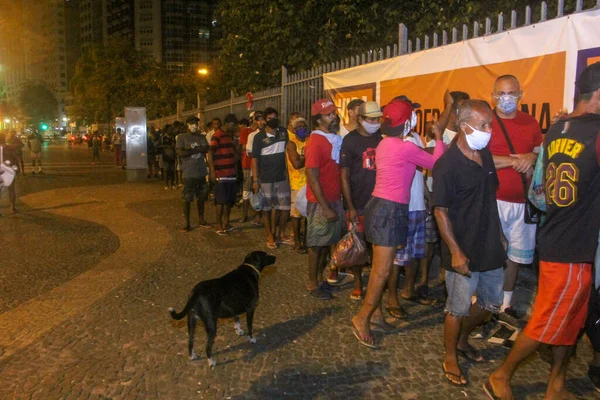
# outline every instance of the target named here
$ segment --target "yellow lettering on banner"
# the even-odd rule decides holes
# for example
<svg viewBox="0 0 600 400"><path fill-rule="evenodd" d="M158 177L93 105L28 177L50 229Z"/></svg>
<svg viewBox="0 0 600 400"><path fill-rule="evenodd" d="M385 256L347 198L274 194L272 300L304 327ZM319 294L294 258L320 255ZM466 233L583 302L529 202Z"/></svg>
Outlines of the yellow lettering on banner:
<svg viewBox="0 0 600 400"><path fill-rule="evenodd" d="M560 138L551 142L548 147L548 159L552 158L556 153L564 154L574 159L578 158L581 153L584 149L585 145L573 139Z"/></svg>

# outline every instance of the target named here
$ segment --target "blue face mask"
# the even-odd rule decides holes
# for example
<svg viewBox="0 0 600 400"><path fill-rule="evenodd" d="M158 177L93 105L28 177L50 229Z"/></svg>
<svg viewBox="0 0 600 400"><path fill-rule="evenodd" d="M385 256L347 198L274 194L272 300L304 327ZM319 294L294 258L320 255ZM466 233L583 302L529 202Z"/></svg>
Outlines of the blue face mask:
<svg viewBox="0 0 600 400"><path fill-rule="evenodd" d="M305 127L301 127L296 130L295 131L296 136L301 139L305 139L308 135L309 134L309 130Z"/></svg>
<svg viewBox="0 0 600 400"><path fill-rule="evenodd" d="M503 95L496 97L496 104L498 108L505 114L510 114L516 110L518 102L518 97L513 95Z"/></svg>

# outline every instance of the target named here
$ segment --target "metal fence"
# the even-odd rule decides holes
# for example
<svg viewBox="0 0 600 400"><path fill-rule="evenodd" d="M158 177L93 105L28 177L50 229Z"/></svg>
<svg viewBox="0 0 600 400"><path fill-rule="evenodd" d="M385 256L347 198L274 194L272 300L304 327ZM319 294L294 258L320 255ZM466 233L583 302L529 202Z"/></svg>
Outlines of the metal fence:
<svg viewBox="0 0 600 400"><path fill-rule="evenodd" d="M282 67L282 82L280 87L267 89L254 94L253 110L262 110L269 106L281 111L280 119L285 122L290 112L298 112L306 118L310 117L310 107L313 102L327 96L323 87L323 74L346 69L395 57L405 54L421 51L457 42L518 28L521 20L520 26L526 26L534 23L531 6L526 6L520 19L516 10L512 10L508 20L502 12L494 20L498 21L494 27L491 18L486 18L484 25L473 21L473 30L469 33L469 26L465 24L460 29L454 28L449 32L444 30L413 40L409 38L407 26L399 23L399 42L393 45L370 50L358 55L348 57L342 60L318 66L306 71L289 75L286 67ZM190 115L197 115L207 122L216 117L222 118L229 113L235 113L240 119L250 113L246 108L246 96L232 97L228 100L187 111L180 111L175 115L148 122L153 125L161 127L176 120L184 121ZM534 22L543 22L548 20L548 2L541 2L539 19ZM565 16L565 0L557 0L557 12L555 18ZM584 0L576 0L574 13L584 11ZM586 0L589 9L600 8L600 0Z"/></svg>

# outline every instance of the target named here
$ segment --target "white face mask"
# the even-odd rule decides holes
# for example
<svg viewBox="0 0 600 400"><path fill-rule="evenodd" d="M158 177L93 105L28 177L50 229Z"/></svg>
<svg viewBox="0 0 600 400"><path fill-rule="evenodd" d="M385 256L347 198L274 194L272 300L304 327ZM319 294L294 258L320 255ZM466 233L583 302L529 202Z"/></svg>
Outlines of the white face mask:
<svg viewBox="0 0 600 400"><path fill-rule="evenodd" d="M412 110L411 121L411 129L414 129L417 125L417 116L415 112L413 111Z"/></svg>
<svg viewBox="0 0 600 400"><path fill-rule="evenodd" d="M363 121L362 124L363 127L368 134L371 135L375 134L379 129L380 128L380 124L378 123L372 124L374 123L369 123L365 121Z"/></svg>
<svg viewBox="0 0 600 400"><path fill-rule="evenodd" d="M489 142L491 138L491 133L477 130L468 124L464 123L471 128L473 132L470 134L466 134L466 139L469 146L472 150L477 150L477 151L481 150L486 147Z"/></svg>

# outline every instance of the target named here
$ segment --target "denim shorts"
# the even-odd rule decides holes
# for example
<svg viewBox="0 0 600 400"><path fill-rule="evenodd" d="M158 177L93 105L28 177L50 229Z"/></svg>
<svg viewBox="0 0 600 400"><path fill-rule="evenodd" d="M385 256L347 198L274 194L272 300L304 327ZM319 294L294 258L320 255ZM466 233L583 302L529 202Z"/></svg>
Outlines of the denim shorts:
<svg viewBox="0 0 600 400"><path fill-rule="evenodd" d="M471 298L475 293L477 297L477 302L480 307L493 313L498 313L503 300L504 271L502 267L493 270L482 272L471 272L471 278L465 276L449 270L446 271L446 286L448 293L445 309L446 313L459 317L468 317L471 304Z"/></svg>
<svg viewBox="0 0 600 400"><path fill-rule="evenodd" d="M403 204L388 200L372 196L365 206L364 231L367 241L375 245L387 247L395 247L407 244L408 226L408 204Z"/></svg>

